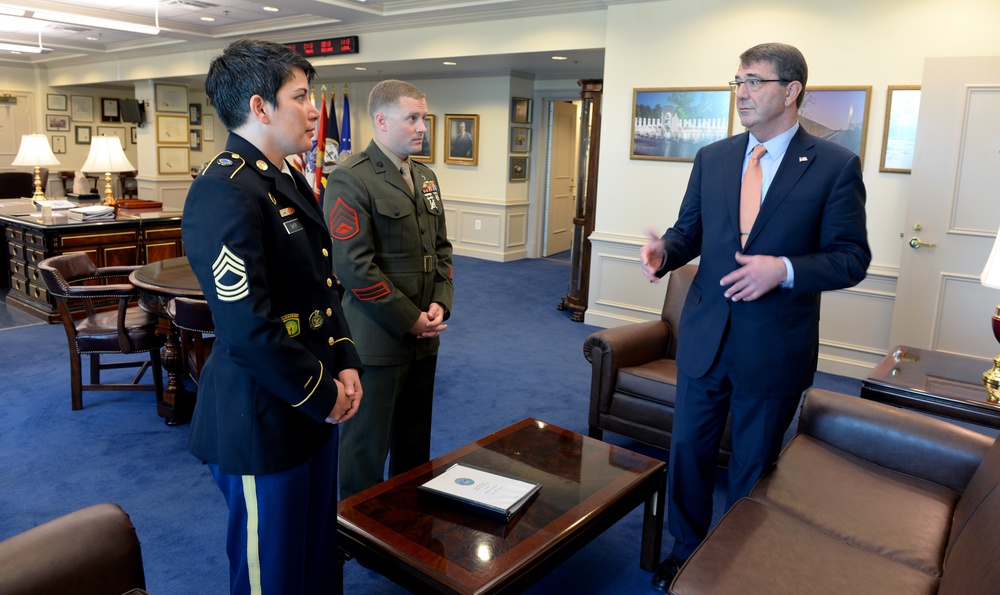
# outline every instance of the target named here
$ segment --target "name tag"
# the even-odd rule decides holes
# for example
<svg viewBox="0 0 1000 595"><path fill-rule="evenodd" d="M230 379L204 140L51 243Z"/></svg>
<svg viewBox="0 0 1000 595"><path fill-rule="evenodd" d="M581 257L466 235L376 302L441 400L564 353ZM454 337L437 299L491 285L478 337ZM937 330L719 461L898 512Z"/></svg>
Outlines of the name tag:
<svg viewBox="0 0 1000 595"><path fill-rule="evenodd" d="M288 221L283 222L286 231L289 235L303 230L303 226L300 221L296 218Z"/></svg>

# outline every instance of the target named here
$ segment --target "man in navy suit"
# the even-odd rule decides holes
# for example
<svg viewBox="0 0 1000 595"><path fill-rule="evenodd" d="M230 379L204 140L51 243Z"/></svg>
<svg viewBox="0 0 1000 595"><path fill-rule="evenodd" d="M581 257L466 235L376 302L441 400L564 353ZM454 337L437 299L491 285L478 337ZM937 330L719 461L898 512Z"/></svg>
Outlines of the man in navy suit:
<svg viewBox="0 0 1000 595"><path fill-rule="evenodd" d="M653 282L700 255L699 269L685 302L678 329L678 384L668 477L668 524L676 544L653 576L653 586L665 592L680 567L706 535L711 522L717 455L727 418L731 413L733 453L730 462L727 507L748 494L756 480L774 463L803 391L812 384L817 364L821 292L854 286L864 278L871 256L866 233L865 194L859 157L842 147L807 134L796 121L807 78L807 65L799 49L771 42L751 48L740 56L740 65L731 87L735 90L740 121L749 131L709 145L698 151L676 223L659 239L654 233L641 251L643 273ZM760 212L741 224L741 187L753 153L761 200L752 207Z"/></svg>

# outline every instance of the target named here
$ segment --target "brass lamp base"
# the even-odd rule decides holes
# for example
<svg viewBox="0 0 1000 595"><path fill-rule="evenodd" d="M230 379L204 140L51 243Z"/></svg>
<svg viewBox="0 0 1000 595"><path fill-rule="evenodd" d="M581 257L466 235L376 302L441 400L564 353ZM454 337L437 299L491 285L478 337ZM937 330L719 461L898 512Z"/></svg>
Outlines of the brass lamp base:
<svg viewBox="0 0 1000 595"><path fill-rule="evenodd" d="M989 395L988 400L992 403L1000 403L1000 354L994 358L994 363L993 368L984 372L982 378L983 384L988 390ZM992 320L993 333L1000 343L1000 305L998 305Z"/></svg>
<svg viewBox="0 0 1000 595"><path fill-rule="evenodd" d="M116 206L117 200L113 195L112 182L112 176L111 172L106 172L105 177L106 184L104 190L105 198L104 196L103 204L107 206Z"/></svg>
<svg viewBox="0 0 1000 595"><path fill-rule="evenodd" d="M40 167L35 165L34 170L34 185L35 189L32 198L33 203L34 202L47 200L41 188L42 184L41 185Z"/></svg>

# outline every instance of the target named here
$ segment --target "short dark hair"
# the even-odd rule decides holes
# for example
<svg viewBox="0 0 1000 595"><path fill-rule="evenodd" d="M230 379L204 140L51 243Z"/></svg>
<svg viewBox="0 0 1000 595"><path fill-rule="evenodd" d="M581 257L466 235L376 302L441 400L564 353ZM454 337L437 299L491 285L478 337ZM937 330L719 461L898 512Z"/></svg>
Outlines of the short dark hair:
<svg viewBox="0 0 1000 595"><path fill-rule="evenodd" d="M228 130L239 128L246 122L249 115L249 102L251 97L258 95L273 106L277 106L277 92L294 74L294 69L302 70L310 83L317 72L308 60L284 45L260 40L241 39L232 43L218 56L213 59L209 67L205 87L219 117Z"/></svg>
<svg viewBox="0 0 1000 595"><path fill-rule="evenodd" d="M753 47L743 52L740 56L741 65L745 67L755 63L763 62L772 65L778 78L784 81L797 81L801 83L803 88L797 99L797 107L801 107L803 101L808 75L808 69L806 61L802 53L793 46L781 43L765 43Z"/></svg>
<svg viewBox="0 0 1000 595"><path fill-rule="evenodd" d="M375 114L383 110L389 106L395 106L401 97L407 97L423 101L426 97L424 93L414 85L404 81L392 79L388 79L380 82L375 85L369 95L368 104L368 109L370 117L374 120Z"/></svg>

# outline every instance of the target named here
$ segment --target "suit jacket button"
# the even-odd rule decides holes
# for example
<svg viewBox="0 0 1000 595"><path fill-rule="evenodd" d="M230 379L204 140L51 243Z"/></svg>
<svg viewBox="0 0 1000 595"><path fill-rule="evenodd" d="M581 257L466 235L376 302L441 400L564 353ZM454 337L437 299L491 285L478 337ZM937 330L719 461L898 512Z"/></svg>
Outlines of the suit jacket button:
<svg viewBox="0 0 1000 595"><path fill-rule="evenodd" d="M332 287L333 286L333 282L332 279L328 278L326 281L328 287Z"/></svg>
<svg viewBox="0 0 1000 595"><path fill-rule="evenodd" d="M399 209L395 209L394 211L394 215L397 215L397 217L400 213Z"/></svg>
<svg viewBox="0 0 1000 595"><path fill-rule="evenodd" d="M332 347L335 343L335 339L332 337L331 336L328 340L328 344Z"/></svg>
<svg viewBox="0 0 1000 595"><path fill-rule="evenodd" d="M332 308L327 308L326 311L326 315L329 317L331 317L333 313Z"/></svg>
<svg viewBox="0 0 1000 595"><path fill-rule="evenodd" d="M322 254L324 257L328 257L329 255L329 253L327 249L325 248L322 249Z"/></svg>

